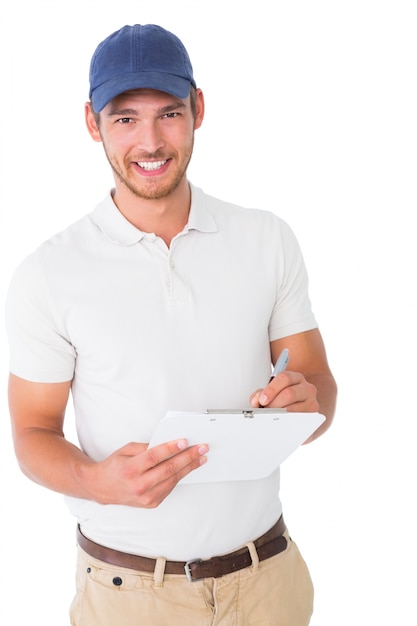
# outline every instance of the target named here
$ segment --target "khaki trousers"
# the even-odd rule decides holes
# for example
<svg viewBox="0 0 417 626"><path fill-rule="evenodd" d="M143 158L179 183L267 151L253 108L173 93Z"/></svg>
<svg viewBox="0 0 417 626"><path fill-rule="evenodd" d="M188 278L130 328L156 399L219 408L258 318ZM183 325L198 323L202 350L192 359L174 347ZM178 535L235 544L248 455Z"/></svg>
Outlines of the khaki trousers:
<svg viewBox="0 0 417 626"><path fill-rule="evenodd" d="M286 531L288 546L285 551L259 563L253 544L249 544L253 561L252 566L216 579L209 578L196 582L189 582L185 575L164 575L164 559L159 559L153 574L112 566L91 557L78 547L78 554L76 582L77 592L70 609L71 626L308 626L313 608L313 587L307 567L295 543L290 540Z"/></svg>

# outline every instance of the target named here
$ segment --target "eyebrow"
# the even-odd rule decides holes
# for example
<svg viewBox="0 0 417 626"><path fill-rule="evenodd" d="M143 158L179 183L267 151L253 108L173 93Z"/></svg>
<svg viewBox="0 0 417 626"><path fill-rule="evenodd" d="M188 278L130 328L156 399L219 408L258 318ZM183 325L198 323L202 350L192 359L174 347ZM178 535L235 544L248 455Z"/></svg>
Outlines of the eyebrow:
<svg viewBox="0 0 417 626"><path fill-rule="evenodd" d="M180 109L185 109L186 107L185 102L179 100L174 103L160 108L155 111L159 115L163 115L170 112ZM137 116L139 113L137 109L127 108L120 109L116 108L109 111L108 116L123 116L121 117Z"/></svg>

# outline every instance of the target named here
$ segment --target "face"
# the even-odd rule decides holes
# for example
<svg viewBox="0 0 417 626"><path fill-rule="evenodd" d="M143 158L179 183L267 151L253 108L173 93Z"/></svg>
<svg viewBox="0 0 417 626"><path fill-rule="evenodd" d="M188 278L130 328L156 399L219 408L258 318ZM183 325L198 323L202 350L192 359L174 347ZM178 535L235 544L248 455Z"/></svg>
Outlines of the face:
<svg viewBox="0 0 417 626"><path fill-rule="evenodd" d="M86 118L89 131L94 140L102 142L108 160L113 170L116 184L116 193L129 193L139 198L155 200L168 197L185 178L187 168L193 151L194 130L202 124L204 106L201 90L197 90L197 99L195 117L192 112L189 97L183 100L162 92L144 89L139 89L122 94L113 100L102 110L97 118L88 104L86 110Z"/></svg>

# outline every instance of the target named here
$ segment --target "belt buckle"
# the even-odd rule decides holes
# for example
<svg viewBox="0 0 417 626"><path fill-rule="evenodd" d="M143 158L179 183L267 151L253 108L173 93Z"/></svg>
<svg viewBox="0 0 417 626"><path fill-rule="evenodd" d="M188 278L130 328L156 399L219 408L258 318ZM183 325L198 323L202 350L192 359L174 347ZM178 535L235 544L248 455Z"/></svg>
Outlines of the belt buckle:
<svg viewBox="0 0 417 626"><path fill-rule="evenodd" d="M203 559L194 559L186 562L184 566L185 573L188 581L191 582L197 582L201 580L203 580L203 578L193 578L192 573L190 566L191 565L195 563L201 563Z"/></svg>

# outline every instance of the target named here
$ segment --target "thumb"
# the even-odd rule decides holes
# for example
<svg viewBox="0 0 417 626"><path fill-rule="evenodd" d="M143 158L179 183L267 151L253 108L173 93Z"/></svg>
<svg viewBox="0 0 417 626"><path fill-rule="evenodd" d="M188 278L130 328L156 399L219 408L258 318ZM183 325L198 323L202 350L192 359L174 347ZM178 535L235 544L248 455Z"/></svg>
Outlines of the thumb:
<svg viewBox="0 0 417 626"><path fill-rule="evenodd" d="M129 442L117 450L116 453L117 454L125 456L135 456L140 454L146 451L148 446L148 443Z"/></svg>

